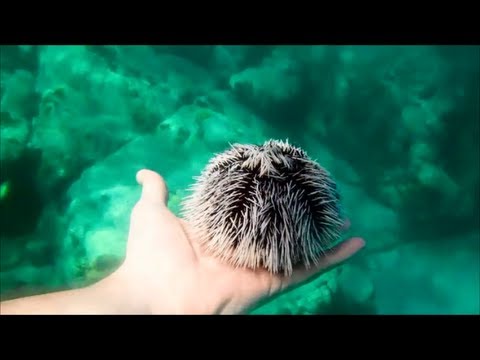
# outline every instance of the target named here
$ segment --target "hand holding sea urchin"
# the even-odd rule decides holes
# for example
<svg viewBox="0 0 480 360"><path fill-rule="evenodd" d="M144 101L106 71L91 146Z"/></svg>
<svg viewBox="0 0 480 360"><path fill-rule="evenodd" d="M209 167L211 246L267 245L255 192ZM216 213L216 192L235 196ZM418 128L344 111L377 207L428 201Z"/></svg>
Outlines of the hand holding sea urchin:
<svg viewBox="0 0 480 360"><path fill-rule="evenodd" d="M199 231L201 244L207 252L235 266L253 269L263 268L272 273L283 273L289 276L297 266L303 265L307 267L317 264L326 251L338 241L344 221L341 215L338 190L329 172L309 157L304 150L281 141L270 140L259 146L236 144L224 152L213 157L191 188L191 193L183 201L183 217Z"/></svg>

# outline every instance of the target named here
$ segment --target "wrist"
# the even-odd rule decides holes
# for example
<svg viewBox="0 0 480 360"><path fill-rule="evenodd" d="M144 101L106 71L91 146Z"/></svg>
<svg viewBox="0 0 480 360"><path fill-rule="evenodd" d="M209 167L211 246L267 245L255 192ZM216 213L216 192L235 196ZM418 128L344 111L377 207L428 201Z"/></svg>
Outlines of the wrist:
<svg viewBox="0 0 480 360"><path fill-rule="evenodd" d="M90 294L90 298L95 299L102 314L122 315L125 314L150 314L149 306L143 300L142 296L132 288L131 284L122 267L98 282L82 290L85 292Z"/></svg>

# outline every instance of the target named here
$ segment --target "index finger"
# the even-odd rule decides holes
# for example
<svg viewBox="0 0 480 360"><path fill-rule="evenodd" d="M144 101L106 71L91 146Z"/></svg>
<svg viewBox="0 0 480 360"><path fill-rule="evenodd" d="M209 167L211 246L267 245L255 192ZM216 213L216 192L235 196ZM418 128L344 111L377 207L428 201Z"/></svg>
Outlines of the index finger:
<svg viewBox="0 0 480 360"><path fill-rule="evenodd" d="M299 284L307 280L311 277L322 272L326 271L335 266L339 265L349 259L365 246L365 240L359 237L354 237L345 241L328 251L316 266L306 269L296 270L290 278L285 280L285 285L286 287Z"/></svg>

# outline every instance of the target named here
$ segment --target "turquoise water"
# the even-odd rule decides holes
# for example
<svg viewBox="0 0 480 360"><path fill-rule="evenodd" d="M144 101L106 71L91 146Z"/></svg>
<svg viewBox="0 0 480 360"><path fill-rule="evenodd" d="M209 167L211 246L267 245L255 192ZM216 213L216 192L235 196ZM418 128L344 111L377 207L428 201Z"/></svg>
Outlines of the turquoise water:
<svg viewBox="0 0 480 360"><path fill-rule="evenodd" d="M251 311L256 314L322 314L326 313L399 314L476 314L480 313L479 150L480 47L476 46L57 46L1 46L0 51L0 223L0 295L5 298L71 287L102 278L123 259L130 210L139 195L134 173L144 166L160 172L169 185L171 210L178 214L180 201L209 158L234 143L260 143L271 138L286 139L302 147L332 173L338 181L347 214L352 224L348 235L363 236L368 246L349 262L296 289L263 303Z"/></svg>

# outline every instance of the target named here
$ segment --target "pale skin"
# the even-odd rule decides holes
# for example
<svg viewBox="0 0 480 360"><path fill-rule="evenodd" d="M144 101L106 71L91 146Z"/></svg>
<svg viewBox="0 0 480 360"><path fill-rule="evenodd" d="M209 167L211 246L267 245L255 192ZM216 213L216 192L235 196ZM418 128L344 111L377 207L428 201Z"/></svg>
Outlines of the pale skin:
<svg viewBox="0 0 480 360"><path fill-rule="evenodd" d="M365 244L363 239L355 237L347 240L327 254L317 267L306 270L300 269L295 271L292 276L273 275L263 270L254 270L235 268L207 255L200 249L190 226L183 220L177 217L167 208L168 192L165 182L160 175L152 171L144 169L137 173L137 181L142 187L142 194L132 211L125 259L118 269L95 284L81 288L38 295L6 301L0 303L0 314L242 314L258 301L268 298L290 287L301 283L344 262L357 253Z"/></svg>

